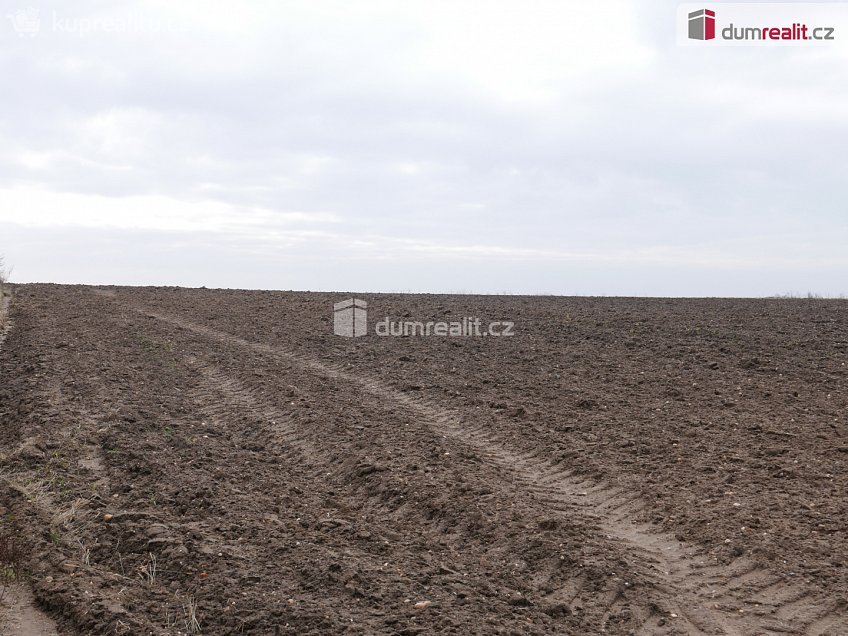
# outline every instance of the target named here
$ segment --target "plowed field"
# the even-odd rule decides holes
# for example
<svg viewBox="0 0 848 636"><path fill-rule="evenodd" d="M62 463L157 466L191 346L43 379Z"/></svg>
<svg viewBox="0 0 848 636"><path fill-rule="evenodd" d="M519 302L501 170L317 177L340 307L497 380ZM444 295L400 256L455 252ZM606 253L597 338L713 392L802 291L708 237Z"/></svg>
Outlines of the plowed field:
<svg viewBox="0 0 848 636"><path fill-rule="evenodd" d="M350 294L27 285L15 287L0 362L0 529L21 548L21 577L62 634L739 634L847 635L848 631L848 302L820 300L705 300L366 294L372 333L359 339L333 336L333 305ZM377 337L372 324L386 316L396 320L457 321L466 316L515 322L514 337Z"/></svg>

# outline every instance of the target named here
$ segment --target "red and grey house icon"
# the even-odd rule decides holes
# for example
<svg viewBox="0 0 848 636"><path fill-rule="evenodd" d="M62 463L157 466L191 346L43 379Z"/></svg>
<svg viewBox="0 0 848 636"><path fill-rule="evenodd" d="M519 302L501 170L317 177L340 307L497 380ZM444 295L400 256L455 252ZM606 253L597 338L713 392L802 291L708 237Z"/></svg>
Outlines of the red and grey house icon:
<svg viewBox="0 0 848 636"><path fill-rule="evenodd" d="M715 38L715 12L708 9L702 9L688 14L688 35L689 39L704 40L710 40Z"/></svg>

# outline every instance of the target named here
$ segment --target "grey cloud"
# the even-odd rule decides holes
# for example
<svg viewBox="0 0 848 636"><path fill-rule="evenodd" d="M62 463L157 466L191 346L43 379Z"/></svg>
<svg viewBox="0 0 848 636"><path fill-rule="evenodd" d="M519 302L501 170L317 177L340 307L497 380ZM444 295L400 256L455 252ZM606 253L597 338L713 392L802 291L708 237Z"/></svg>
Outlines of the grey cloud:
<svg viewBox="0 0 848 636"><path fill-rule="evenodd" d="M27 185L54 191L121 197L156 194L184 201L210 201L280 212L301 211L336 215L339 223L299 237L312 257L336 263L349 245L374 244L372 267L366 251L355 250L355 269L379 288L404 288L419 260L438 252L446 265L472 258L514 279L511 290L569 291L575 277L587 278L584 292L615 293L628 262L652 274L644 293L720 293L705 271L724 277L722 261L740 269L741 282L722 283L740 293L774 293L788 287L797 269L805 285L838 291L841 246L848 238L842 200L847 166L843 151L848 139L848 89L832 81L845 72L846 59L835 53L788 50L692 50L675 46L671 27L676 3L638 3L633 29L654 52L654 60L633 68L605 67L584 75L552 75L549 100L510 102L447 72L433 72L416 57L427 36L411 20L381 21L379 8L349 26L321 2L314 11L300 2L270 15L273 26L256 33L220 33L189 21L185 32L121 36L98 34L81 39L51 32L33 42L2 34L0 72L16 78L14 91L0 105L0 188ZM220 247L242 258L241 286L268 284L260 263L269 245L252 234ZM336 270L304 267L301 285L328 288ZM193 281L188 261L175 258L168 265ZM492 285L471 274L462 287L492 290ZM160 235L138 235L139 244L160 250ZM183 248L205 263L206 248L186 241ZM105 5L80 3L74 10L81 15L98 12ZM696 272L688 288L680 281L680 267ZM820 279L807 278L816 257L821 258ZM121 272L135 280L131 251ZM15 229L36 244L37 229ZM395 268L385 269L380 250L394 258ZM674 255L645 264L641 254ZM577 261L546 255L583 254ZM436 247L403 250L403 243ZM636 281L620 293L639 293ZM115 132L106 123L116 117Z"/></svg>

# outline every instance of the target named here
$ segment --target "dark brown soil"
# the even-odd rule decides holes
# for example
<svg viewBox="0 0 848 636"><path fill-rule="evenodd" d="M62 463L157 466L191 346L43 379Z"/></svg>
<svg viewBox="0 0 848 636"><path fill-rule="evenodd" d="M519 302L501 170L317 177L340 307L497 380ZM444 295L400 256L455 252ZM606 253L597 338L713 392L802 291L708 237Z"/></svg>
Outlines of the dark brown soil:
<svg viewBox="0 0 848 636"><path fill-rule="evenodd" d="M342 294L29 285L16 287L9 333L0 351L0 514L26 552L33 593L66 633L168 634L200 630L204 634L795 634L848 635L848 499L848 302L816 300L669 300L366 294L373 335L352 340L332 335L332 303L351 296ZM398 320L513 320L515 337L376 337L372 323L386 315Z"/></svg>

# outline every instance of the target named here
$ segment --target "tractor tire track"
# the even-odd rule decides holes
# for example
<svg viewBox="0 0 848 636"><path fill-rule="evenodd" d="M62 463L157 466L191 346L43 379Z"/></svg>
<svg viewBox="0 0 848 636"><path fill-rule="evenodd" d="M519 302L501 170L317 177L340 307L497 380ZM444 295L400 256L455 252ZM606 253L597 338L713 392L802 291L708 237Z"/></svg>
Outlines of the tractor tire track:
<svg viewBox="0 0 848 636"><path fill-rule="evenodd" d="M639 520L639 514L647 505L634 493L583 477L566 466L541 458L539 450L523 452L512 448L488 429L451 410L392 388L379 381L262 343L255 342L174 316L135 306L137 312L216 341L236 346L293 363L307 372L358 387L362 394L403 409L419 418L432 432L461 444L512 477L516 486L546 505L548 509L565 517L579 513L592 517L608 540L619 546L621 551L638 560L662 595L662 604L646 613L638 633L651 634L667 629L687 635L716 634L747 636L757 634L794 634L806 636L835 636L848 633L844 602L833 602L802 586L786 581L745 559L739 559L729 566L707 563L695 546L687 545L653 525ZM610 612L615 610L619 595L613 592L607 603Z"/></svg>

